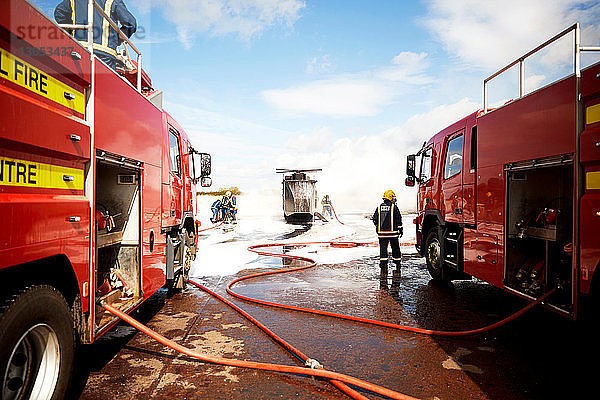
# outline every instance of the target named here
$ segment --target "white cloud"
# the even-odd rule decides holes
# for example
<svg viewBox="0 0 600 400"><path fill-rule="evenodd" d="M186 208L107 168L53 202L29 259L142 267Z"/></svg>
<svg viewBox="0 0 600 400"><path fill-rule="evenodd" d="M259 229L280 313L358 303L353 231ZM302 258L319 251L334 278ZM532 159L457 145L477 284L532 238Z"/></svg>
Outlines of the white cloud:
<svg viewBox="0 0 600 400"><path fill-rule="evenodd" d="M329 127L320 127L311 135L300 134L294 136L287 141L284 147L290 151L306 153L319 153L328 150L333 138L333 133Z"/></svg>
<svg viewBox="0 0 600 400"><path fill-rule="evenodd" d="M282 132L270 127L200 108L176 103L169 102L165 107L184 129L196 150L211 153L213 161L213 182L216 187L229 186L234 185L246 190L261 188L271 188L275 168L271 161L281 153L281 149L267 141L256 139L269 135L275 136L285 134L289 136L290 132Z"/></svg>
<svg viewBox="0 0 600 400"><path fill-rule="evenodd" d="M288 134L291 132L275 129L255 122L244 120L230 115L208 110L213 105L202 98L194 97L188 102L197 104L200 102L208 103L203 106L191 106L187 104L178 103L166 100L165 104L165 108L178 122L182 126L187 129L192 127L198 130L213 132L216 134L233 135L252 137L270 135Z"/></svg>
<svg viewBox="0 0 600 400"><path fill-rule="evenodd" d="M534 74L535 75L530 75L525 77L524 88L524 92L527 93L534 91L540 88L546 80L548 78L544 75Z"/></svg>
<svg viewBox="0 0 600 400"><path fill-rule="evenodd" d="M453 104L439 106L426 113L415 115L399 126L390 128L378 134L356 138L342 138L334 141L321 139L332 131L323 127L297 141L292 142L295 146L290 146L289 150L275 157L275 164L290 168L323 168L323 172L317 174L319 194L329 193L338 209L343 211L360 210L369 210L377 205L384 190L391 188L396 192L400 206L405 210L414 209L416 202L416 192L404 186L406 156L419 150L422 143L444 128L478 109L479 104L465 98ZM298 152L296 145L314 145L314 151Z"/></svg>
<svg viewBox="0 0 600 400"><path fill-rule="evenodd" d="M337 117L370 116L377 114L379 107L388 102L392 95L385 86L373 81L358 79L348 79L337 81L317 81L301 86L284 89L275 89L262 91L262 96L268 103L284 110L300 113L312 113Z"/></svg>
<svg viewBox="0 0 600 400"><path fill-rule="evenodd" d="M499 1L461 0L428 0L429 15L422 21L430 29L446 47L448 52L459 57L463 62L476 67L494 69L502 67L577 21L584 25L584 33L589 34L588 40L598 40L598 17L600 13L600 6L596 0L505 0ZM546 61L555 62L558 56L553 52ZM569 53L568 48L565 56L560 56L562 60L569 61L566 57Z"/></svg>
<svg viewBox="0 0 600 400"><path fill-rule="evenodd" d="M426 84L432 82L432 78L426 75L425 71L429 68L430 64L427 58L428 54L424 52L416 53L408 51L404 51L395 56L392 61L394 65L390 67L383 68L377 71L377 75L382 79L396 82L400 82L414 84Z"/></svg>
<svg viewBox="0 0 600 400"><path fill-rule="evenodd" d="M303 0L205 0L201 1L193 0L153 0L151 3L153 7L161 8L167 20L175 24L179 40L188 49L192 47L195 35L206 31L215 36L235 35L240 41L249 41L256 37L261 35L264 30L278 26L284 26L291 27L300 17L300 11L306 6ZM147 11L150 6L141 2L140 9Z"/></svg>
<svg viewBox="0 0 600 400"><path fill-rule="evenodd" d="M183 25L180 25L176 27L177 37L179 41L183 46L186 50L190 50L193 46L195 34L187 27Z"/></svg>
<svg viewBox="0 0 600 400"><path fill-rule="evenodd" d="M283 147L263 141L259 142L253 132L271 132L275 130L248 122L231 119L226 116L182 105L169 104L175 118L183 117L180 121L197 150L211 153L213 157L213 181L215 187L237 186L247 193L271 193L278 197L281 177L274 173L275 168L323 168L323 172L317 174L319 195L330 194L338 211L367 211L377 205L384 190L392 188L398 196L400 206L405 210L415 209L416 192L404 186L406 156L417 151L423 142L445 127L476 110L480 105L465 98L456 103L435 107L426 113L415 115L402 124L371 135L364 135L358 138L342 137L330 127L322 126L311 132L285 132L290 137Z"/></svg>
<svg viewBox="0 0 600 400"><path fill-rule="evenodd" d="M333 66L329 55L327 54L320 56L316 56L310 59L307 63L306 69L305 69L308 74L317 73L322 73L331 71Z"/></svg>
<svg viewBox="0 0 600 400"><path fill-rule="evenodd" d="M214 187L238 186L243 192L271 190L278 188L273 161L281 152L279 148L259 143L251 138L236 134L225 134L203 129L196 127L192 127L186 130L195 148L199 151L211 153L212 159L212 178Z"/></svg>
<svg viewBox="0 0 600 400"><path fill-rule="evenodd" d="M425 113L415 115L411 117L401 126L388 129L384 133L385 137L393 140L394 146L398 148L412 148L415 146L421 146L423 142L444 128L455 122L459 119L481 108L481 104L473 101L467 98L464 98L457 102L452 104L440 105Z"/></svg>
<svg viewBox="0 0 600 400"><path fill-rule="evenodd" d="M545 67L550 68L557 65L568 66L571 69L573 64L573 39L572 35L567 35L546 50L541 52L540 63ZM575 16L572 18L581 22L581 37L582 45L598 46L600 43L600 2L595 8L595 12L591 11L586 17L595 16L595 19L581 18L581 16ZM593 55L593 62L598 62L598 53L587 53ZM582 56L582 67L587 65L585 56ZM568 70L572 73L572 69Z"/></svg>
<svg viewBox="0 0 600 400"><path fill-rule="evenodd" d="M392 59L393 64L398 65L411 67L415 67L422 63L427 56L427 53L423 52L418 54L412 52L406 51L400 53Z"/></svg>
<svg viewBox="0 0 600 400"><path fill-rule="evenodd" d="M402 93L405 86L424 85L432 82L431 78L424 73L429 67L426 53L401 52L392 59L392 66L363 71L353 74L345 74L332 77L328 79L317 80L290 88L265 90L261 93L265 101L280 109L295 113L309 113L339 117L373 116L379 113L381 108L391 103L395 97ZM315 58L308 63L307 72L312 72L319 61Z"/></svg>

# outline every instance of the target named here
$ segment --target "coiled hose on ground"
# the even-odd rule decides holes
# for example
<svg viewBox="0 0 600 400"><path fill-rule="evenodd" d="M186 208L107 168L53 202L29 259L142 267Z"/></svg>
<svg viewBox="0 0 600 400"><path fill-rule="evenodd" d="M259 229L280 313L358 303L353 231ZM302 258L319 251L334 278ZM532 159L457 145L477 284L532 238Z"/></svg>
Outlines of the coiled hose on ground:
<svg viewBox="0 0 600 400"><path fill-rule="evenodd" d="M190 280L190 283L208 293L229 306L250 321L288 351L305 363L305 367L292 366L231 359L206 355L187 348L159 334L107 303L101 304L105 309L145 334L172 349L196 359L206 362L222 365L318 377L327 379L337 388L354 399L368 399L364 395L347 386L349 384L392 399L415 400L416 398L351 376L327 370L315 360L311 359L299 350L278 336L263 324L231 302L202 285ZM325 311L266 301L242 295L232 290L235 284L241 281L268 275L287 273L313 268L317 265L315 261L306 257L287 254L267 252L258 250L266 247L291 246L297 247L317 244L340 247L373 246L375 243L368 243L334 240L293 243L272 243L249 246L248 250L260 255L278 257L285 259L301 260L307 263L303 266L263 272L248 275L235 279L228 284L226 288L227 293L242 300L262 305L320 315L410 332L434 336L445 336L454 337L480 334L502 326L517 318L542 302L556 290L551 290L512 315L500 321L485 327L462 331L446 331L432 330L341 314ZM215 228L221 224L197 231L199 232ZM334 209L334 214L337 220L342 223L337 216Z"/></svg>

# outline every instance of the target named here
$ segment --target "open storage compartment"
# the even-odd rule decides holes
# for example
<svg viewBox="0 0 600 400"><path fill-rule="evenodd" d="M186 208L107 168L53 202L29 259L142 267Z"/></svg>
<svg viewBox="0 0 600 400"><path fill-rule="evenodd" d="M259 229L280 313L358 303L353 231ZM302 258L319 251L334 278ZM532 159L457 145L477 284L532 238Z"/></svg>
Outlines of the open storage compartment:
<svg viewBox="0 0 600 400"><path fill-rule="evenodd" d="M140 204L140 173L139 162L127 161L122 157L110 156L102 152L97 155L96 173L96 230L96 277L96 298L104 301L123 311L133 307L142 297L141 287ZM109 325L115 317L97 304L96 311L96 331L101 330Z"/></svg>
<svg viewBox="0 0 600 400"><path fill-rule="evenodd" d="M505 271L505 286L523 295L536 298L553 288L558 288L556 293L548 299L547 304L567 313L572 311L573 301L572 253L573 231L573 164L571 156L562 156L541 160L534 160L507 165L506 193L507 221Z"/></svg>

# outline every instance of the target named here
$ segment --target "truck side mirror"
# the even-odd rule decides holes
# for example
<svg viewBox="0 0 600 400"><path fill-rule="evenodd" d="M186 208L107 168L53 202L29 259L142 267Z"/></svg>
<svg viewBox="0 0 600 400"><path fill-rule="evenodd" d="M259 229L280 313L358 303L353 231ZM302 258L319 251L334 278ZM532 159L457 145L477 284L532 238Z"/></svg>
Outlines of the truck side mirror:
<svg viewBox="0 0 600 400"><path fill-rule="evenodd" d="M416 155L408 155L407 157L406 172L407 176L412 179L413 186L414 186L415 176L415 175Z"/></svg>
<svg viewBox="0 0 600 400"><path fill-rule="evenodd" d="M199 153L200 157L200 177L207 177L211 175L211 155L207 153Z"/></svg>
<svg viewBox="0 0 600 400"><path fill-rule="evenodd" d="M420 183L420 180L415 176L416 162L416 155L408 155L407 158L406 171L407 177L405 180L405 185L411 187L415 186L415 183Z"/></svg>
<svg viewBox="0 0 600 400"><path fill-rule="evenodd" d="M209 176L211 173L211 155L207 153L200 153L194 150L191 151L193 169L192 176L194 183L198 183L202 179ZM206 187L210 186L212 183L208 183Z"/></svg>

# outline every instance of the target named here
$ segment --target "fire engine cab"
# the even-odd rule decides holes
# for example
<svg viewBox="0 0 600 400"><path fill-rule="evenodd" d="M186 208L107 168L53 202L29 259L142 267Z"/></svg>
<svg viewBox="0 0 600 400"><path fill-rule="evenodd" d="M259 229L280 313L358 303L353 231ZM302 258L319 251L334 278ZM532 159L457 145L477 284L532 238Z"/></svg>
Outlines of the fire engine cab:
<svg viewBox="0 0 600 400"><path fill-rule="evenodd" d="M580 56L582 52L600 51L600 47L580 46L580 24L575 24L488 78L484 82L484 108L445 128L428 140L417 154L408 157L406 185L413 186L418 183L416 230L416 246L421 255L425 256L430 274L436 280L468 279L476 277L532 301L551 290L556 290L545 302L546 306L564 315L576 317L581 295L600 294L600 273L596 272L600 261L600 122L600 62L580 70ZM574 73L524 96L524 61L530 56L569 33L574 36ZM487 83L512 67L520 68L520 97L495 109L487 109ZM417 171L417 156L421 162Z"/></svg>
<svg viewBox="0 0 600 400"><path fill-rule="evenodd" d="M72 371L75 346L80 343L92 343L118 321L98 304L107 302L125 312L131 312L161 287L183 288L191 262L195 258L197 223L195 219L196 184L210 185L210 155L196 151L182 127L162 108L162 93L152 88L150 77L141 69L141 54L95 1L89 0L87 25L59 26L25 0L9 0L0 4L0 399L64 398ZM114 71L93 55L93 13L101 16L138 56L124 69ZM79 43L68 33L78 29L88 31L88 43Z"/></svg>

